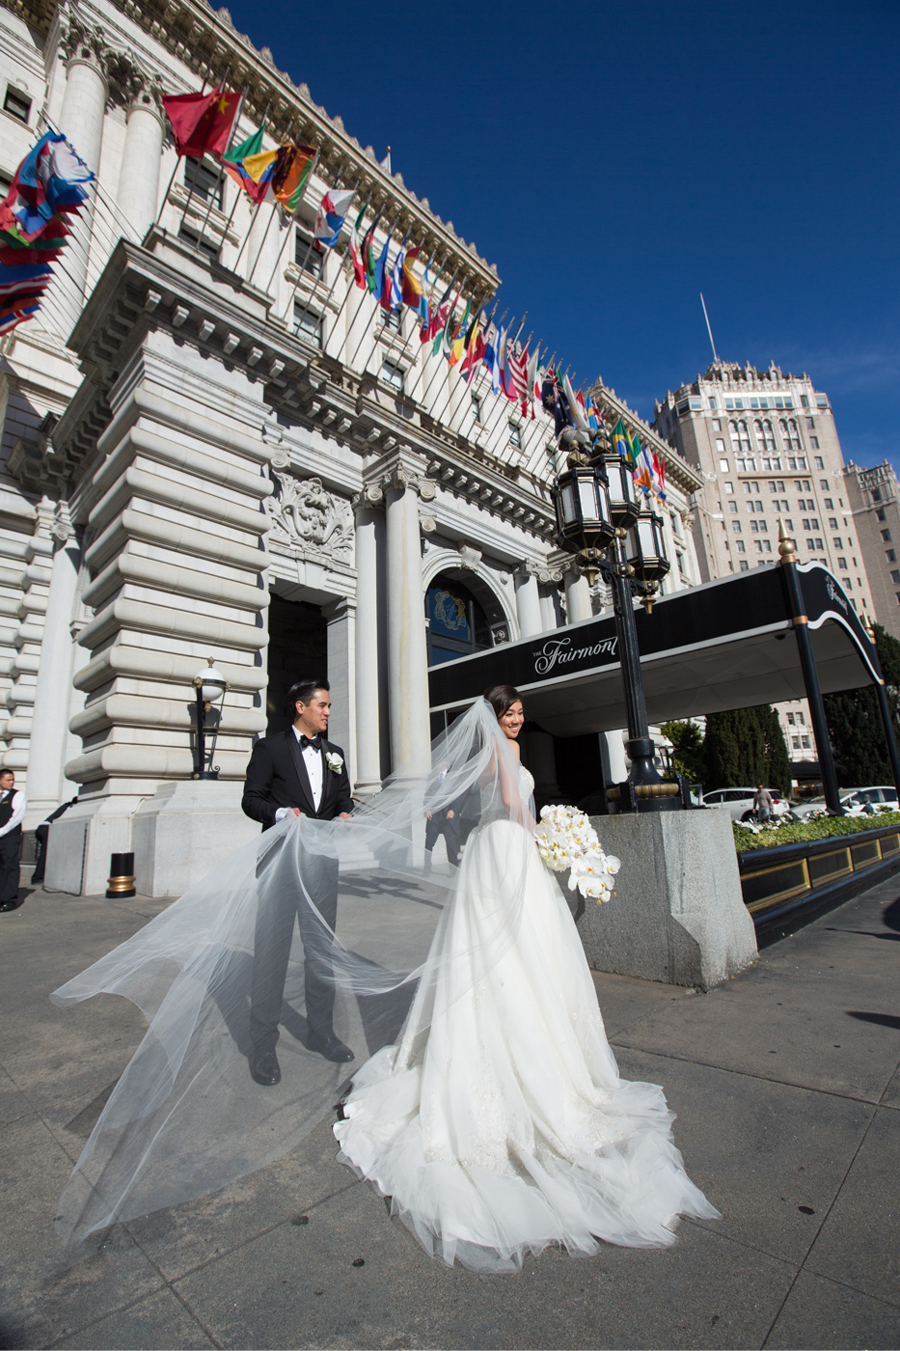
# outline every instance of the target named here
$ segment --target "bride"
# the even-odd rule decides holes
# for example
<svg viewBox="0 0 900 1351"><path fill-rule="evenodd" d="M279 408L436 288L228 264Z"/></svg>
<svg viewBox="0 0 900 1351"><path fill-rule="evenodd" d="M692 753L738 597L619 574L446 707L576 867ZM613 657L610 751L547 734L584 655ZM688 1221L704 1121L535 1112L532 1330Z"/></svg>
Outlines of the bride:
<svg viewBox="0 0 900 1351"><path fill-rule="evenodd" d="M483 1271L514 1270L527 1252L537 1254L550 1243L593 1254L597 1238L628 1246L670 1245L678 1214L717 1219L718 1214L687 1176L669 1130L673 1118L659 1087L619 1079L578 933L559 886L545 868L530 838L522 870L520 833L534 824L529 807L535 782L520 762L519 734L524 720L522 701L513 686L495 686L484 693L504 736L486 778L492 793L499 786L504 811L487 809L466 848L448 922L436 935L426 973L398 1044L381 1049L356 1075L335 1131L343 1160L376 1186L430 1254ZM518 878L522 908L515 931L487 966L474 972L465 957L475 949L490 899L503 890L503 878Z"/></svg>
<svg viewBox="0 0 900 1351"><path fill-rule="evenodd" d="M484 1273L514 1270L550 1243L592 1254L599 1239L630 1246L671 1244L678 1214L715 1219L718 1213L687 1177L670 1132L673 1117L658 1086L621 1081L607 1040L580 940L558 884L543 867L533 838L532 779L518 759L523 705L514 688L491 688L434 743L430 765L409 767L347 821L288 817L227 859L137 934L53 993L53 1002L65 1007L105 991L136 1002L150 1023L146 1035L118 1081L80 1157L60 1203L57 1228L65 1243L78 1246L107 1227L216 1190L288 1153L343 1098L342 1118L334 1128L343 1160L380 1190L429 1253ZM303 921L294 929L280 1015L282 1082L260 1089L248 1073L255 948L288 902ZM335 995L334 1034L371 1058L351 1073L317 1054L305 1016L303 942L328 950ZM478 819L458 868L426 869L424 820L461 803ZM324 859L335 860L339 878L337 916L331 927L315 907L316 881Z"/></svg>

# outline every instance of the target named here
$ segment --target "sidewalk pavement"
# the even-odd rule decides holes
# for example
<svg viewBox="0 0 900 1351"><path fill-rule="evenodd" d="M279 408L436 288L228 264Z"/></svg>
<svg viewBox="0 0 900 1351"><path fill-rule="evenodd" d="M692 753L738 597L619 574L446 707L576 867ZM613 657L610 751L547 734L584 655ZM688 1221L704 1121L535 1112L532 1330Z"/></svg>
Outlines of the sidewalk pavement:
<svg viewBox="0 0 900 1351"><path fill-rule="evenodd" d="M674 1129L690 1175L724 1215L720 1222L682 1222L677 1245L665 1251L604 1247L594 1259L549 1250L514 1276L480 1277L430 1261L370 1188L337 1163L328 1121L279 1163L207 1198L111 1230L99 1253L67 1269L50 1224L69 1170L144 1029L133 1006L109 995L65 1011L48 1003L49 992L121 941L162 908L163 902L72 897L33 890L20 910L0 917L4 975L0 997L3 1246L0 1346L85 1348L522 1347L895 1348L900 1345L900 1008L900 879L893 878L764 952L754 968L708 994L608 975L596 976L599 999L623 1076L661 1083L678 1118Z"/></svg>

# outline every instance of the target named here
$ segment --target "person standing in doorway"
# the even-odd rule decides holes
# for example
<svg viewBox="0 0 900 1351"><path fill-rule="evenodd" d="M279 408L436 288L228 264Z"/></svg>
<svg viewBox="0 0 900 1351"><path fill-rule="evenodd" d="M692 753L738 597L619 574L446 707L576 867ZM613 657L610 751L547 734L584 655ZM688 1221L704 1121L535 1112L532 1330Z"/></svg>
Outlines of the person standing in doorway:
<svg viewBox="0 0 900 1351"><path fill-rule="evenodd" d="M0 912L11 912L19 907L19 874L22 839L22 822L28 804L24 791L15 789L15 773L8 768L0 772Z"/></svg>

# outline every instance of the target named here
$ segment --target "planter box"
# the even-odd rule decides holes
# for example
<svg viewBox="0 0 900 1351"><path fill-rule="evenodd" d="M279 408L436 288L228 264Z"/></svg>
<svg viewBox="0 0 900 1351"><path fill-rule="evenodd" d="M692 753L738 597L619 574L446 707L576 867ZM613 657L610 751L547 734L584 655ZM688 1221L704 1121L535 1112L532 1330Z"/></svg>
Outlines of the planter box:
<svg viewBox="0 0 900 1351"><path fill-rule="evenodd" d="M776 940L900 869L900 826L896 824L849 835L789 844L737 854L743 899L753 919L760 946Z"/></svg>

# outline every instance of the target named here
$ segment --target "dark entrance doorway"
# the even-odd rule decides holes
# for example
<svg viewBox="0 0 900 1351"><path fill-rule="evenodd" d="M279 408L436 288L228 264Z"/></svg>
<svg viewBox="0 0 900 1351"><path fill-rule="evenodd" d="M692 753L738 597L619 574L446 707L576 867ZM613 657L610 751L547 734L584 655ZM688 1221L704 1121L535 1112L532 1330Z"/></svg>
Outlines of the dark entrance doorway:
<svg viewBox="0 0 900 1351"><path fill-rule="evenodd" d="M267 733L272 734L287 728L290 724L285 708L287 694L292 684L304 675L327 679L327 623L319 608L306 602L292 602L273 594L269 610L269 642L267 654L268 687L266 691Z"/></svg>

